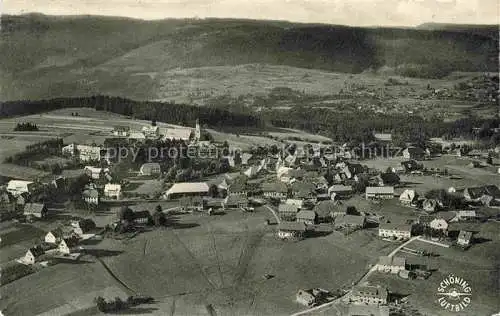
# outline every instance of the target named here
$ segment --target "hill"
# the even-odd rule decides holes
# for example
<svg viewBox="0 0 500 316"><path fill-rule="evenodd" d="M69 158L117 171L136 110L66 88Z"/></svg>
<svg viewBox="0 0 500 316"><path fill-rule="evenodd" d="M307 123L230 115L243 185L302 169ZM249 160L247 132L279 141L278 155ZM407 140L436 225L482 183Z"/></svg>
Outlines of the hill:
<svg viewBox="0 0 500 316"><path fill-rule="evenodd" d="M383 28L366 28L328 25L313 25L274 21L236 20L227 19L179 20L172 19L152 21L93 16L72 16L58 17L39 15L24 15L20 16L2 16L0 53L3 57L0 61L0 87L3 100L105 94L141 99L155 99L160 92L169 88L160 79L163 73L171 70L211 66L233 66L245 64L268 64L320 70L330 72L360 73L368 69L390 68L399 75L416 77L435 78L443 77L453 71L497 71L498 59L498 37L451 29L437 30ZM192 78L192 84L196 86L196 78Z"/></svg>

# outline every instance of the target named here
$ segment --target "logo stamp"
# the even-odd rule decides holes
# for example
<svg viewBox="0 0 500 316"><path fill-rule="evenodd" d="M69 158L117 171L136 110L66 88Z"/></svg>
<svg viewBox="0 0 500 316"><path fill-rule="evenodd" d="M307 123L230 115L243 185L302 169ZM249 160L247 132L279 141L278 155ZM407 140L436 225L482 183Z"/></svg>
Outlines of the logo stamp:
<svg viewBox="0 0 500 316"><path fill-rule="evenodd" d="M446 310L454 312L459 312L463 310L469 306L471 302L472 290L471 286L467 281L460 277L451 274L444 278L441 282L437 290L437 294L439 297L438 302L440 306Z"/></svg>

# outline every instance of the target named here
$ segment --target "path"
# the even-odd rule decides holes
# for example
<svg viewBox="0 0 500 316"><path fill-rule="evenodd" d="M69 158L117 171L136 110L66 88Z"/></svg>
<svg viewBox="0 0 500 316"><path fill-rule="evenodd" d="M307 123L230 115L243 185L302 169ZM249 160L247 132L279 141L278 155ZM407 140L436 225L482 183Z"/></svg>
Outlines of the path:
<svg viewBox="0 0 500 316"><path fill-rule="evenodd" d="M330 302L308 309L291 315L292 316L296 316L303 315L333 306L342 300L342 299L351 294L351 290L341 296ZM420 240L420 236L416 236L411 238L407 241L399 246L390 253L387 257L392 257L399 251L404 247L416 240ZM376 265L373 265L364 275L358 282L353 285L353 287L363 283L367 281L367 280L376 269Z"/></svg>
<svg viewBox="0 0 500 316"><path fill-rule="evenodd" d="M277 216L276 211L267 205L264 205L265 209L266 208L272 213L276 220L278 224L280 223L280 219L278 215Z"/></svg>

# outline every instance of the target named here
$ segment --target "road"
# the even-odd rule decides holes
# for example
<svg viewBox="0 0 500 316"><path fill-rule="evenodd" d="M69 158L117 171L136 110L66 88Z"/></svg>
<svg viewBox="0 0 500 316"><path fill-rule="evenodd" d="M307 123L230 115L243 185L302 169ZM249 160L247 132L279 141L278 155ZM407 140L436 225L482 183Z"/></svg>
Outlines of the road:
<svg viewBox="0 0 500 316"><path fill-rule="evenodd" d="M351 294L351 291L350 291L332 301L321 305L317 306L311 308L291 315L292 316L297 316L319 311L333 307L343 299ZM405 247L412 242L420 239L420 236L416 236L411 238L407 241L399 246L391 252L388 256L392 257L399 251L404 247ZM376 269L376 265L372 266L358 282L353 285L353 287L366 282L371 275Z"/></svg>

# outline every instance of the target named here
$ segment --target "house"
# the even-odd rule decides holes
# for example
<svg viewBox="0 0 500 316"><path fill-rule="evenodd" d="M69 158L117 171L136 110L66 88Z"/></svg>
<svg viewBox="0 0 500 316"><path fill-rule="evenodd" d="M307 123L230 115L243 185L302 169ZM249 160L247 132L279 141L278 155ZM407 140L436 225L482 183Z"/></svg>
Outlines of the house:
<svg viewBox="0 0 500 316"><path fill-rule="evenodd" d="M161 168L159 163L144 163L140 168L140 175L150 176L154 176L162 174L161 173Z"/></svg>
<svg viewBox="0 0 500 316"><path fill-rule="evenodd" d="M300 210L296 215L296 221L298 222L302 222L308 225L314 225L316 221L316 217L317 217L315 212L310 210Z"/></svg>
<svg viewBox="0 0 500 316"><path fill-rule="evenodd" d="M409 147L403 150L403 157L406 159L418 160L422 160L425 156L426 153L424 149L417 147Z"/></svg>
<svg viewBox="0 0 500 316"><path fill-rule="evenodd" d="M96 180L97 180L104 176L105 173L109 172L109 169L105 168L94 167L90 166L85 166L84 169L85 174L90 178Z"/></svg>
<svg viewBox="0 0 500 316"><path fill-rule="evenodd" d="M333 185L328 188L328 195L333 199L346 198L352 195L353 193L353 187L349 185Z"/></svg>
<svg viewBox="0 0 500 316"><path fill-rule="evenodd" d="M400 196L399 199L401 204L408 206L414 203L418 197L415 191L415 190L406 189Z"/></svg>
<svg viewBox="0 0 500 316"><path fill-rule="evenodd" d="M335 218L334 227L336 229L341 229L356 230L364 228L364 227L366 223L366 217L364 216L359 216L347 214L343 215L340 215Z"/></svg>
<svg viewBox="0 0 500 316"><path fill-rule="evenodd" d="M377 271L387 273L398 274L400 271L405 270L406 263L406 259L401 257L393 256L394 257L386 256L379 256L379 261L376 267Z"/></svg>
<svg viewBox="0 0 500 316"><path fill-rule="evenodd" d="M96 223L91 219L83 219L76 221L76 220L71 222L71 228L72 226L74 232L79 236L86 234L90 232L96 228Z"/></svg>
<svg viewBox="0 0 500 316"><path fill-rule="evenodd" d="M464 189L463 195L466 201L473 202L479 202L481 197L485 194L486 194L486 191L484 187L469 187Z"/></svg>
<svg viewBox="0 0 500 316"><path fill-rule="evenodd" d="M85 202L89 204L96 205L100 204L99 203L99 192L95 189L87 189L82 192L82 197Z"/></svg>
<svg viewBox="0 0 500 316"><path fill-rule="evenodd" d="M298 197L299 195L303 198L310 198L314 197L315 193L316 187L313 183L309 182L301 181L296 181L292 183L291 188L291 195L294 197Z"/></svg>
<svg viewBox="0 0 500 316"><path fill-rule="evenodd" d="M105 197L118 200L121 199L122 195L121 185L120 184L116 184L106 183L104 187L104 195Z"/></svg>
<svg viewBox="0 0 500 316"><path fill-rule="evenodd" d="M273 183L264 183L262 184L262 188L263 196L267 198L279 199L280 201L284 201L288 196L288 188L286 184L282 182L275 182Z"/></svg>
<svg viewBox="0 0 500 316"><path fill-rule="evenodd" d="M7 191L15 197L16 197L23 193L27 193L31 194L35 188L35 183L31 181L17 180L10 180L7 185Z"/></svg>
<svg viewBox="0 0 500 316"><path fill-rule="evenodd" d="M431 222L437 217L430 215L423 214L418 217L418 223L424 227L429 227Z"/></svg>
<svg viewBox="0 0 500 316"><path fill-rule="evenodd" d="M128 137L130 132L130 127L128 126L115 126L112 132L113 136L122 137Z"/></svg>
<svg viewBox="0 0 500 316"><path fill-rule="evenodd" d="M394 196L394 187L390 186L386 186L382 187L366 187L365 195L366 199L392 199Z"/></svg>
<svg viewBox="0 0 500 316"><path fill-rule="evenodd" d="M185 182L181 183L175 183L171 188L166 191L164 195L166 199L172 199L184 196L207 196L209 191L209 186L204 182Z"/></svg>
<svg viewBox="0 0 500 316"><path fill-rule="evenodd" d="M147 225L152 222L152 217L149 211L145 210L141 211L135 211L133 214L133 222L136 224L143 225Z"/></svg>
<svg viewBox="0 0 500 316"><path fill-rule="evenodd" d="M248 199L246 196L240 195L229 195L225 198L224 203L224 207L227 208L244 208L248 207Z"/></svg>
<svg viewBox="0 0 500 316"><path fill-rule="evenodd" d="M63 254L70 254L72 250L78 243L78 238L71 237L73 238L63 238L60 242L58 246L58 251Z"/></svg>
<svg viewBox="0 0 500 316"><path fill-rule="evenodd" d="M379 286L355 286L352 290L349 298L351 302L356 304L375 305L382 305L387 304L388 294L387 289Z"/></svg>
<svg viewBox="0 0 500 316"><path fill-rule="evenodd" d="M29 193L25 192L24 192L17 196L16 201L16 205L25 207L23 206L30 201L30 197L31 197Z"/></svg>
<svg viewBox="0 0 500 316"><path fill-rule="evenodd" d="M181 140L185 142L189 141L193 135L193 130L190 128L167 128L163 137L164 140Z"/></svg>
<svg viewBox="0 0 500 316"><path fill-rule="evenodd" d="M374 133L374 136L375 140L383 142L391 142L392 140L392 134L388 133Z"/></svg>
<svg viewBox="0 0 500 316"><path fill-rule="evenodd" d="M411 225L401 224L388 223L384 223L379 225L379 234L378 232L379 237L388 238L393 238L401 240L407 239L411 238Z"/></svg>
<svg viewBox="0 0 500 316"><path fill-rule="evenodd" d="M291 205L296 206L299 210L303 208L304 204L304 200L302 199L286 199L284 203L287 204Z"/></svg>
<svg viewBox="0 0 500 316"><path fill-rule="evenodd" d="M278 207L278 213L281 219L284 220L295 221L296 219L296 213L297 215L299 209L297 206L289 204L280 204Z"/></svg>
<svg viewBox="0 0 500 316"><path fill-rule="evenodd" d="M48 210L45 204L39 203L26 203L24 206L24 210L23 215L28 217L32 217L39 218L41 219L46 217L48 214Z"/></svg>
<svg viewBox="0 0 500 316"><path fill-rule="evenodd" d="M141 130L145 137L155 139L159 137L159 127L157 126L149 125L147 126L143 126Z"/></svg>
<svg viewBox="0 0 500 316"><path fill-rule="evenodd" d="M315 304L316 302L316 298L313 294L311 290L302 290L302 289L298 291L296 295L296 302L302 305L307 306L311 306Z"/></svg>
<svg viewBox="0 0 500 316"><path fill-rule="evenodd" d="M423 202L422 207L424 211L429 212L435 212L438 208L439 205L438 204L437 200L433 199L425 199Z"/></svg>
<svg viewBox="0 0 500 316"><path fill-rule="evenodd" d="M102 153L103 149L99 146L91 145L85 145L81 144L83 145L76 145L75 150L75 152L79 160L83 162L94 161L100 161L102 157L101 153Z"/></svg>
<svg viewBox="0 0 500 316"><path fill-rule="evenodd" d="M456 212L456 218L455 216L452 220L451 218L451 222L470 221L475 220L477 217L476 211L472 210L462 210Z"/></svg>
<svg viewBox="0 0 500 316"><path fill-rule="evenodd" d="M61 151L63 156L70 156L72 157L76 155L76 144L73 143L66 146L62 147Z"/></svg>
<svg viewBox="0 0 500 316"><path fill-rule="evenodd" d="M146 136L142 132L138 131L131 131L128 137L129 140L142 141L146 140Z"/></svg>
<svg viewBox="0 0 500 316"><path fill-rule="evenodd" d="M200 211L204 209L205 203L206 200L200 196L184 196L179 199L179 204L183 210L188 211L193 211L191 210ZM224 203L220 202L219 202L217 206L218 207L222 207Z"/></svg>
<svg viewBox="0 0 500 316"><path fill-rule="evenodd" d="M486 185L485 187L484 185L485 194L486 194L493 197L493 199L498 200L500 200L500 189L495 185Z"/></svg>
<svg viewBox="0 0 500 316"><path fill-rule="evenodd" d="M45 235L44 240L46 243L53 244L57 244L62 240L65 238L75 237L75 233L71 227L61 227L50 231Z"/></svg>
<svg viewBox="0 0 500 316"><path fill-rule="evenodd" d="M229 196L233 195L244 196L246 197L248 193L248 191L246 187L246 184L240 181L237 181L230 185L227 191L227 193Z"/></svg>
<svg viewBox="0 0 500 316"><path fill-rule="evenodd" d="M254 165L245 170L243 173L245 175L249 178L253 178L257 176L258 173L262 170L261 166Z"/></svg>
<svg viewBox="0 0 500 316"><path fill-rule="evenodd" d="M26 253L25 256L21 259L22 263L30 265L36 264L35 263L40 260L38 259L45 253L44 250L40 247L36 247L38 246L30 248Z"/></svg>
<svg viewBox="0 0 500 316"><path fill-rule="evenodd" d="M278 232L277 234L278 238L283 239L292 240L296 240L304 238L306 231L306 224L305 224L301 222L289 222L283 221L285 222L280 222L278 226Z"/></svg>
<svg viewBox="0 0 500 316"><path fill-rule="evenodd" d="M468 246L471 244L472 238L472 232L468 231L461 230L458 236L457 243L458 245L463 246Z"/></svg>

